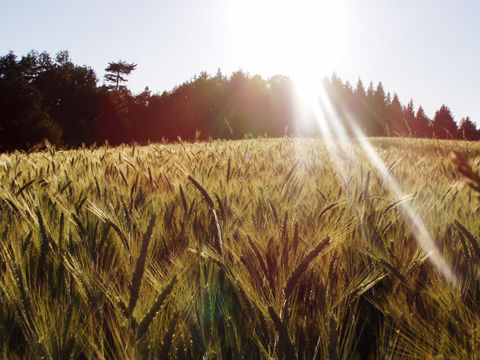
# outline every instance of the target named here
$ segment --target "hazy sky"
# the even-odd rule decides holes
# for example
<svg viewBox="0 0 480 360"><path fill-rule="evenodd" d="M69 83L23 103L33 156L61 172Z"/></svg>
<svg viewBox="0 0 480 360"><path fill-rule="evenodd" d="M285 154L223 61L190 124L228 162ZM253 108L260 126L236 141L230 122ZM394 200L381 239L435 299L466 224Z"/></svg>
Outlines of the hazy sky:
<svg viewBox="0 0 480 360"><path fill-rule="evenodd" d="M367 88L369 81L382 82L386 91L396 92L404 105L413 97L416 106L422 105L430 117L443 103L450 107L457 121L466 116L480 124L480 0L391 0L298 1L278 0L136 0L86 0L79 2L64 0L9 0L0 5L1 56L12 50L20 56L32 49L54 53L64 49L69 50L74 63L91 66L102 83L107 62L121 59L138 64L127 85L137 93L147 86L154 92L169 90L205 70L213 75L219 67L227 75L239 69L266 77L278 73L316 79L335 71L341 78L355 84L359 76Z"/></svg>

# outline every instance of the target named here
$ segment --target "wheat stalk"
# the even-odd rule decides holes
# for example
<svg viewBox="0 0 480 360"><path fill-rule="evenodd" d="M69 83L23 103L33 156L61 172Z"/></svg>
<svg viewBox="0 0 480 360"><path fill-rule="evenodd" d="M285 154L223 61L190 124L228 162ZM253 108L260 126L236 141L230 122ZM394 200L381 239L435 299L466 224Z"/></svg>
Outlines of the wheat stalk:
<svg viewBox="0 0 480 360"><path fill-rule="evenodd" d="M284 294L284 298L287 299L289 298L295 286L300 278L306 270L311 262L316 258L323 249L325 247L330 243L330 239L327 237L318 244L304 257L300 263L295 269L288 279L285 287L283 292Z"/></svg>
<svg viewBox="0 0 480 360"><path fill-rule="evenodd" d="M137 259L134 273L132 279L130 291L130 298L128 306L128 314L130 318L136 305L139 295L140 288L145 268L146 260L147 256L148 248L152 234L155 221L155 216L153 215L150 220L149 224L145 233L142 241L140 254Z"/></svg>
<svg viewBox="0 0 480 360"><path fill-rule="evenodd" d="M145 334L148 330L151 323L160 309L168 295L170 294L173 289L174 285L178 278L174 275L170 282L164 289L157 297L155 301L147 313L142 319L137 327L136 338L137 341L141 339Z"/></svg>

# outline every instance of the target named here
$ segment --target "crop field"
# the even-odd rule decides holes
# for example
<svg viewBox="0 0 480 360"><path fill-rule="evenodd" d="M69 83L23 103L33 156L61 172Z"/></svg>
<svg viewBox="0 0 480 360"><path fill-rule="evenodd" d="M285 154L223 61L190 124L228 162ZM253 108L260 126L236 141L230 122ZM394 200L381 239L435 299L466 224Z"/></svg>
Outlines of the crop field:
<svg viewBox="0 0 480 360"><path fill-rule="evenodd" d="M109 147L63 151L47 144L42 152L0 154L0 346L2 358L85 359L443 359L478 357L480 345L480 180L475 173L480 157L480 145L472 142L404 139L371 139L371 148L360 140L327 142L320 139L262 139Z"/></svg>

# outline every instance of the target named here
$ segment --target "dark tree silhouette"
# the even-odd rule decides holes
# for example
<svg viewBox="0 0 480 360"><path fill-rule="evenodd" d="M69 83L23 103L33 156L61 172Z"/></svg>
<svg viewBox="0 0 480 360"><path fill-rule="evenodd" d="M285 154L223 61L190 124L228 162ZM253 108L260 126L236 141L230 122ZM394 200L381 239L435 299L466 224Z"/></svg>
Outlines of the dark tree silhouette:
<svg viewBox="0 0 480 360"><path fill-rule="evenodd" d="M83 143L88 144L93 141L93 131L98 104L101 96L101 89L97 89L97 80L95 72L91 68L76 65L72 62L68 52L64 51L57 53L55 60L44 61L41 71L38 71L36 77L32 82L42 94L42 105L49 113L53 120L61 127L63 134L63 142L71 146L78 146Z"/></svg>
<svg viewBox="0 0 480 360"><path fill-rule="evenodd" d="M13 124L22 124L23 129L9 139L19 145L4 145L8 148L29 146L46 138L57 144L64 144L70 146L78 146L82 143L90 144L93 140L93 129L96 116L97 105L101 92L97 85L96 75L93 70L84 66L78 66L73 64L67 51L58 52L55 62L48 53L39 53L33 50L18 60L14 54L10 53L0 59L0 76L3 91L10 89L2 99L9 102L2 106L2 132L6 135L7 129L14 129Z"/></svg>
<svg viewBox="0 0 480 360"><path fill-rule="evenodd" d="M369 135L374 136L383 136L388 135L387 131L387 119L388 109L387 100L383 86L381 82L379 82L376 89L372 94L370 87L367 93L367 97L370 104L370 130Z"/></svg>
<svg viewBox="0 0 480 360"><path fill-rule="evenodd" d="M402 107L397 94L394 94L393 98L390 103L387 107L388 114L387 119L388 131L387 133L391 136L401 136L403 137L409 135L408 128L404 119L404 115Z"/></svg>
<svg viewBox="0 0 480 360"><path fill-rule="evenodd" d="M32 51L19 59L11 52L0 58L0 150L25 149L45 139L57 144L75 147L84 144L109 142L113 144L167 140L176 141L179 136L186 140L217 138L242 138L246 136L278 136L289 135L308 136L321 134L318 122L312 110L300 107L293 81L285 76L277 75L267 79L238 71L227 77L219 70L213 77L204 72L167 92L153 95L148 88L137 96L121 85L137 65L122 61L109 63L105 78L110 85L98 87L95 72L89 67L74 65L67 51L61 51L53 58L45 52ZM480 139L479 131L469 118L462 119L458 129L448 106L442 106L431 122L420 105L416 113L412 101L403 107L395 93L385 93L382 83L370 84L367 91L359 78L355 88L334 74L322 82L328 99L321 99L326 116L330 117L332 130L336 134L357 135L351 124L356 123L365 136L402 136Z"/></svg>
<svg viewBox="0 0 480 360"><path fill-rule="evenodd" d="M442 105L440 109L436 111L433 122L434 137L441 139L453 139L457 137L457 126L454 120L450 110L446 105Z"/></svg>
<svg viewBox="0 0 480 360"><path fill-rule="evenodd" d="M429 138L433 137L433 124L431 120L427 117L424 111L422 106L420 106L417 111L415 118L415 125L413 128L413 133L414 133L416 137Z"/></svg>
<svg viewBox="0 0 480 360"><path fill-rule="evenodd" d="M353 94L353 99L352 106L351 110L353 119L357 122L357 124L362 131L366 134L368 117L367 106L367 95L364 88L363 82L359 79L358 79L355 90Z"/></svg>
<svg viewBox="0 0 480 360"><path fill-rule="evenodd" d="M59 143L61 136L61 130L57 124L53 122L49 115L41 106L41 94L35 87L19 76L9 76L0 79L0 109L2 109L2 113L0 117L0 150L3 151L17 149L26 149L44 140L48 140L53 143Z"/></svg>
<svg viewBox="0 0 480 360"><path fill-rule="evenodd" d="M403 115L403 119L405 123L406 129L407 127L407 132L406 136L416 137L420 137L419 136L416 132L416 121L413 100L410 100L410 101L407 105L403 107L402 111Z"/></svg>
<svg viewBox="0 0 480 360"><path fill-rule="evenodd" d="M137 140L132 135L133 123L130 116L129 105L131 95L127 89L120 89L119 91L109 92L102 97L98 109L98 120L96 121L95 132L95 141L101 144L107 141L111 144L114 145L131 142Z"/></svg>
<svg viewBox="0 0 480 360"><path fill-rule="evenodd" d="M113 84L111 87L118 91L120 87L120 82L125 82L128 80L122 75L129 75L136 68L137 64L129 63L120 60L117 62L109 62L108 67L104 70L108 73L105 74L105 80Z"/></svg>
<svg viewBox="0 0 480 360"><path fill-rule="evenodd" d="M459 137L466 140L479 140L480 138L480 134L479 130L477 130L475 123L472 122L468 116L466 118L462 118L459 125Z"/></svg>

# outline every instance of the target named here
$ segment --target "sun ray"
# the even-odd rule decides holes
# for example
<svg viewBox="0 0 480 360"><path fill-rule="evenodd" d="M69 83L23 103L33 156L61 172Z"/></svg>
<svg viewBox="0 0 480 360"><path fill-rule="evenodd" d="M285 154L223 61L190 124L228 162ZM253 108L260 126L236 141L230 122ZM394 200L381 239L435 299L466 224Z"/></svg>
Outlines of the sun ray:
<svg viewBox="0 0 480 360"><path fill-rule="evenodd" d="M353 115L347 113L345 117L349 126L353 131L355 138L359 143L361 148L375 170L381 177L384 185L388 191L399 204L398 206L404 219L411 230L416 240L425 253L428 255L431 262L448 282L457 287L459 281L443 257L426 227L419 213L406 201L401 200L408 198L373 147L366 136L363 133L358 126ZM311 107L318 110L314 111L319 127L320 131L324 140L328 144L329 154L336 165L337 170L339 174L344 175L345 163L338 154L339 149L351 148L352 144L350 140L345 135L346 132L328 97L325 92L321 92L317 103L312 102ZM350 161L356 161L357 156L353 150ZM318 109L322 109L321 113Z"/></svg>
<svg viewBox="0 0 480 360"><path fill-rule="evenodd" d="M406 202L400 202L399 207L405 220L411 229L418 243L429 258L432 263L443 276L447 280L455 286L458 286L458 280L448 264L446 262L427 229L420 215L415 209ZM358 139L363 150L376 170L382 178L385 185L396 201L406 198L406 194L401 189L399 185L366 137L362 133L351 116L348 119L354 132Z"/></svg>

